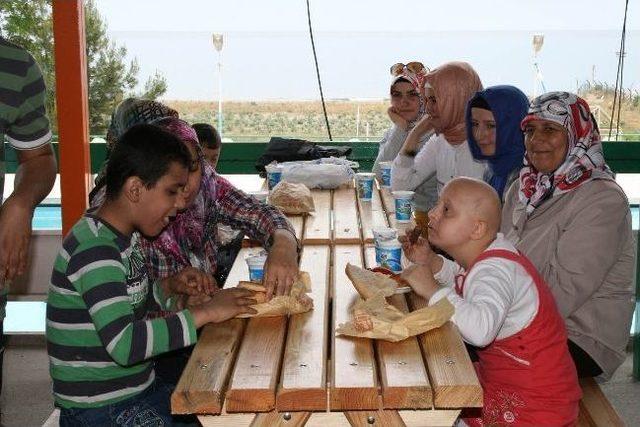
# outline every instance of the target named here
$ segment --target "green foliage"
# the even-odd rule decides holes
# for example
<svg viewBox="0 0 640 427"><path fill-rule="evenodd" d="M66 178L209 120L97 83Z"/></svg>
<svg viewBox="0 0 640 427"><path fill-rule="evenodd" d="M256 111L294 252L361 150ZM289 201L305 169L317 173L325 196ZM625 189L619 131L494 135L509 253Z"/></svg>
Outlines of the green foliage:
<svg viewBox="0 0 640 427"><path fill-rule="evenodd" d="M136 59L126 63L126 48L110 40L107 34L107 24L100 15L95 0L85 0L85 26L87 61L89 86L89 120L91 133L105 133L111 114L117 104L127 96L143 96L153 100L165 93L167 88L166 79L157 72L146 81L143 94L135 94L131 92L138 83L139 66ZM6 38L30 51L42 69L48 91L47 96L47 108L55 132L56 125L55 82L52 13L50 0L3 0L0 4L0 29Z"/></svg>

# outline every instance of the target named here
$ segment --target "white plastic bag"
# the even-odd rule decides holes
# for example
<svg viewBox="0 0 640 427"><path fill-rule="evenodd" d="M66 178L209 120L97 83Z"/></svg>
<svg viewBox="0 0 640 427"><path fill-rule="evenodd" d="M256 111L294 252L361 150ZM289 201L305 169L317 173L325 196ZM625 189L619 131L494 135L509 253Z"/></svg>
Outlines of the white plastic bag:
<svg viewBox="0 0 640 427"><path fill-rule="evenodd" d="M355 175L352 167L358 167L358 163L344 159L334 158L324 158L310 161L290 162L279 163L283 167L282 176L282 180L287 182L304 184L309 188L332 189L351 182Z"/></svg>

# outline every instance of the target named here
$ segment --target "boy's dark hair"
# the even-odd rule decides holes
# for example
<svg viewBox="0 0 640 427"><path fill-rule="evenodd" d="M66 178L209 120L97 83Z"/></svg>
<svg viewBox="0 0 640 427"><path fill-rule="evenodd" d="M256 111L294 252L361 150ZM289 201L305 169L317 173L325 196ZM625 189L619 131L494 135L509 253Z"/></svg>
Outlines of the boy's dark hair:
<svg viewBox="0 0 640 427"><path fill-rule="evenodd" d="M215 128L209 124L205 123L197 123L192 125L192 126L196 132L201 147L211 149L219 149L221 146L221 139L219 134Z"/></svg>
<svg viewBox="0 0 640 427"><path fill-rule="evenodd" d="M168 171L173 161L188 169L191 161L191 156L189 150L179 138L155 125L139 124L133 126L124 133L115 145L109 159L107 167L105 180L106 184L106 198L112 200L118 196L124 184L129 177L135 176L139 177L147 188L152 188Z"/></svg>

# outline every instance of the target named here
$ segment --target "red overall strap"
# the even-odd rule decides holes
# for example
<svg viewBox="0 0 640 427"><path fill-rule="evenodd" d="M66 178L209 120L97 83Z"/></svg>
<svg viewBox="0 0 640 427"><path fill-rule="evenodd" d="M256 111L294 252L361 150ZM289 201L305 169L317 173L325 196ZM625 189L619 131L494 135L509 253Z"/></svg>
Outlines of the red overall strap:
<svg viewBox="0 0 640 427"><path fill-rule="evenodd" d="M455 292L462 298L467 273L473 266L479 262L492 257L503 258L513 261L521 265L533 279L539 277L539 274L531 262L518 251L518 253L503 249L492 249L485 251L478 256L464 273L459 274L455 276Z"/></svg>

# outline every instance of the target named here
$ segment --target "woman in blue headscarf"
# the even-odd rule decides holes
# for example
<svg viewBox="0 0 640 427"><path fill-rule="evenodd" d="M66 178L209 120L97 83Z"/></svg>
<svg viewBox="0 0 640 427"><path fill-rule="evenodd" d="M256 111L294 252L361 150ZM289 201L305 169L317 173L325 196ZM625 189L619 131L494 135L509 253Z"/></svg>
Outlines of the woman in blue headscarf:
<svg viewBox="0 0 640 427"><path fill-rule="evenodd" d="M514 86L498 85L477 92L467 104L466 115L466 126L467 138L472 155L476 160L488 160L489 166L483 179L494 188L503 200L509 185L518 177L518 173L523 164L524 152L524 136L520 128L520 123L527 113L529 106L529 101L525 94Z"/></svg>

